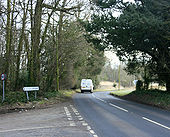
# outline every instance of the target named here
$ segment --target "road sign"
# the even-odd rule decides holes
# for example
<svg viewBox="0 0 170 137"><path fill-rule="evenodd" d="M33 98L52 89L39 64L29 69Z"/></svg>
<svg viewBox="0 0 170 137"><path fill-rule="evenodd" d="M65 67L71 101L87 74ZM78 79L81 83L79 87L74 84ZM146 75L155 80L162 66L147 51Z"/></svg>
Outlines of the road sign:
<svg viewBox="0 0 170 137"><path fill-rule="evenodd" d="M39 90L39 87L24 87L23 90L26 91L35 91Z"/></svg>
<svg viewBox="0 0 170 137"><path fill-rule="evenodd" d="M1 79L3 82L3 91L2 102L4 102L5 98L5 80L6 76L3 72L1 75Z"/></svg>
<svg viewBox="0 0 170 137"><path fill-rule="evenodd" d="M3 72L1 75L1 80L4 81L5 79L5 74Z"/></svg>
<svg viewBox="0 0 170 137"><path fill-rule="evenodd" d="M24 87L23 90L24 91L26 92L26 96L28 101L29 101L29 98L28 91L34 91L35 95L35 100L37 97L37 92L39 89L39 87Z"/></svg>

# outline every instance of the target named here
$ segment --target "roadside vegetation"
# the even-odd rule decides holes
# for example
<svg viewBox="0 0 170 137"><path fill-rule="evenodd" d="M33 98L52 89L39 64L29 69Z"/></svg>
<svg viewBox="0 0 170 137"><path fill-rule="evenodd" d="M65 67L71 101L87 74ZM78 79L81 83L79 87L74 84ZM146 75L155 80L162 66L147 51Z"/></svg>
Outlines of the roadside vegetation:
<svg viewBox="0 0 170 137"><path fill-rule="evenodd" d="M111 96L112 95L119 97L123 99L125 99L141 103L154 106L168 110L170 110L170 94L168 92L156 89L152 90L143 90L127 91L128 90L117 91L111 92Z"/></svg>
<svg viewBox="0 0 170 137"><path fill-rule="evenodd" d="M145 90L148 90L149 83L154 82L158 83L161 85L166 86L166 90L170 92L170 65L169 61L170 57L170 36L169 32L170 28L170 9L170 4L169 0L161 0L163 1L155 0L135 0L133 3L113 0L114 1L108 1L103 0L99 1L92 1L95 6L93 14L91 20L87 22L84 22L84 26L89 33L87 33L87 36L91 42L96 43L96 40L99 44L98 49L103 50L103 49L110 50L116 53L120 60L126 64L125 70L130 74L135 75L135 79L143 82ZM112 11L119 11L122 13L118 16L114 16ZM101 35L101 37L98 36Z"/></svg>
<svg viewBox="0 0 170 137"><path fill-rule="evenodd" d="M2 103L0 103L0 113L4 113L12 111L28 110L29 109L42 108L49 107L51 105L64 102L67 101L69 101L74 93L77 92L74 90L62 90L58 92L54 91L49 92L45 92L43 96L40 96L38 95L37 99L35 99L34 92L30 92L29 95L30 99L29 101L27 100L25 92L9 92L6 94L6 98L4 102ZM0 96L1 99L3 97L1 96Z"/></svg>
<svg viewBox="0 0 170 137"><path fill-rule="evenodd" d="M167 92L170 92L170 65L169 61L170 57L170 4L169 0L135 0L133 3L115 0L86 1L78 0L51 0L51 2L40 0L9 0L0 2L0 74L6 74L5 85L5 102L0 105L9 104L13 104L17 102L26 103L26 97L22 90L26 86L40 86L39 99L34 101L32 94L30 100L32 102L41 100L41 104L52 97L61 98L69 93L61 91L65 89L75 89L80 87L80 82L82 78L88 78L92 79L95 87L99 84L99 79L112 81L115 88L118 81L123 86L132 86L135 79L138 80L137 92L132 92L132 94L139 94L139 96L146 94L146 100L159 100L156 104L162 103L165 98L169 98L168 93L164 99L165 92L159 92L153 89L153 94L149 89L149 83L156 83L166 88ZM124 66L113 68L105 59L104 52L108 50L116 54ZM2 95L2 84L0 84L0 95ZM115 17L114 11L120 14ZM148 96L156 99L148 99ZM160 94L160 99L156 97ZM165 103L161 105L169 105Z"/></svg>
<svg viewBox="0 0 170 137"><path fill-rule="evenodd" d="M127 97L130 99L144 103L155 105L164 108L169 108L170 92L170 61L169 63L170 55L170 36L169 32L170 28L170 9L170 4L169 0L161 0L163 1L155 0L136 0L133 2L127 2L112 0L114 1L108 1L103 0L99 1L92 1L95 6L93 14L90 21L84 22L83 23L86 29L89 33L86 34L90 42L96 43L96 40L99 44L98 49L102 50L104 49L112 51L116 53L120 60L126 64L126 68L123 69L130 75L134 75L134 79L138 81L136 84L137 88L135 91L126 96L122 96L123 98ZM158 90L150 90L149 85L153 83L157 84L161 87L165 87L166 92ZM113 11L121 11L120 15L116 16L113 13ZM120 97L122 93L112 92ZM112 75L109 73L108 78ZM113 75L113 70L111 70L111 71Z"/></svg>
<svg viewBox="0 0 170 137"><path fill-rule="evenodd" d="M129 94L134 91L132 90L128 90L124 89L122 90L116 90L110 93L111 95L120 96L124 96Z"/></svg>
<svg viewBox="0 0 170 137"><path fill-rule="evenodd" d="M86 32L84 28L80 24L79 20L85 20L89 18L89 11L84 14L84 10L89 8L89 3L81 0L51 0L50 2L42 0L8 0L4 1L0 1L0 72L0 76L3 72L6 76L5 83L5 102L0 105L9 104L13 104L17 102L26 102L25 92L23 94L23 87L31 87L38 86L41 90L37 92L40 100L45 98L54 97L61 98L70 92L62 91L66 89L69 90L79 88L81 79L84 78L91 78L96 86L99 82L97 77L100 73L105 62L104 51L99 51L94 45L94 44L87 41L84 35ZM33 92L30 95L30 101L40 101L33 99ZM2 95L2 81L0 87L0 98Z"/></svg>

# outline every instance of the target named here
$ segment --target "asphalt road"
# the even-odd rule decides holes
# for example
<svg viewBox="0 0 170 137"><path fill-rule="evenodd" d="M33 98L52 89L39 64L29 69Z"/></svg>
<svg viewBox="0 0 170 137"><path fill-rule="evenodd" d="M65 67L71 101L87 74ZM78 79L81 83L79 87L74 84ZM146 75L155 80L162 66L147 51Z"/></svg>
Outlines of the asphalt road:
<svg viewBox="0 0 170 137"><path fill-rule="evenodd" d="M84 120L74 106L72 102L64 102L66 103L62 103L51 106L47 108L41 109L30 110L11 113L3 114L0 115L0 137L95 137L95 135L92 131L92 130Z"/></svg>
<svg viewBox="0 0 170 137"><path fill-rule="evenodd" d="M158 108L145 105L129 101L122 100L118 98L109 95L109 92L96 92L92 94L88 93L78 93L73 97L74 103L77 109L88 125L94 134L99 137L170 137L170 111L166 111Z"/></svg>

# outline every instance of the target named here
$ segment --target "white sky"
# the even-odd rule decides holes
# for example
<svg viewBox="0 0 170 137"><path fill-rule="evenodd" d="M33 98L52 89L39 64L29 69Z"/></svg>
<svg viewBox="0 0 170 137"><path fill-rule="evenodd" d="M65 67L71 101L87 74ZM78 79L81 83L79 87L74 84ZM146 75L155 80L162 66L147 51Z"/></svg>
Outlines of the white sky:
<svg viewBox="0 0 170 137"><path fill-rule="evenodd" d="M109 58L109 62L110 61L113 68L116 66L118 66L120 64L120 60L118 58L116 54L110 51L105 51L105 55L108 60Z"/></svg>

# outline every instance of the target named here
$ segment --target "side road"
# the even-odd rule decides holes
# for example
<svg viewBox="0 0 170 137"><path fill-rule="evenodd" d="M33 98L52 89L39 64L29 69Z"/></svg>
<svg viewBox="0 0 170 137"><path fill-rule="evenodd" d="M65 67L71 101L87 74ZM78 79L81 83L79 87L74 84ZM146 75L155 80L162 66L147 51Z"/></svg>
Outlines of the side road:
<svg viewBox="0 0 170 137"><path fill-rule="evenodd" d="M82 137L93 137L93 134L90 132L88 124L83 119L72 103L72 101L68 101L68 102L59 103L43 109L34 109L22 111L20 111L12 113L1 114L0 117L0 136L3 137L33 137L37 136L52 137Z"/></svg>

